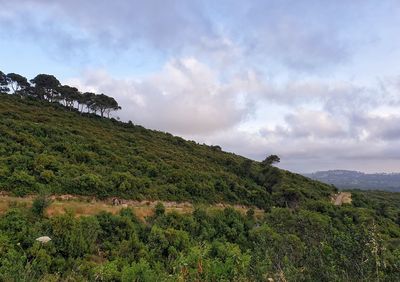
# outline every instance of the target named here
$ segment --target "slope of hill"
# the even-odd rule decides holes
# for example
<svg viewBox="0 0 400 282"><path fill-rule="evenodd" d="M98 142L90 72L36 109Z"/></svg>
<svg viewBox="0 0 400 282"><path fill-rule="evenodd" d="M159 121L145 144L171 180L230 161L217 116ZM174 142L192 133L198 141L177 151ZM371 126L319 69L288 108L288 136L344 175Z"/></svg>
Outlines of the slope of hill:
<svg viewBox="0 0 400 282"><path fill-rule="evenodd" d="M331 201L336 188L317 181L223 151L217 146L200 145L166 133L148 130L141 127L70 110L56 103L7 95L0 95L0 191L5 190L0 199L0 281L397 281L400 274L400 211L398 203L398 194L386 192L351 191L351 201L344 199L345 193L339 193L335 206ZM165 206L150 200L188 201ZM117 208L108 197L127 198ZM219 202L248 205L253 207L214 205L206 205ZM24 196L41 192L58 195L46 196Z"/></svg>
<svg viewBox="0 0 400 282"><path fill-rule="evenodd" d="M93 114L81 114L57 104L26 98L22 99L15 95L0 95L0 189L19 195L43 192L58 194L64 193L86 195L95 195L100 198L112 196L139 200L148 199L156 199L172 201L186 201L215 203L222 202L252 205L263 208L268 208L273 205L282 206L296 206L310 199L327 199L335 191L332 187L271 166L263 167L261 164L231 153L222 152L218 146L200 145L166 133L146 129L140 126L99 117Z"/></svg>
<svg viewBox="0 0 400 282"><path fill-rule="evenodd" d="M313 173L308 174L304 174L305 176L325 183L334 185L339 188L344 189L352 189L375 190L383 190L395 192L400 192L400 173L378 173L368 174L356 171L342 170L332 170L328 171L320 171Z"/></svg>

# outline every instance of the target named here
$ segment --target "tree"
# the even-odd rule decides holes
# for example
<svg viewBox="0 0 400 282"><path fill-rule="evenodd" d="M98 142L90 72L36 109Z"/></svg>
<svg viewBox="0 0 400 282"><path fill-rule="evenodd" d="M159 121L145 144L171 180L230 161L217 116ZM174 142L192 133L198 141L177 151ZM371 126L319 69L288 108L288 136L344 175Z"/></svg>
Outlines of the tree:
<svg viewBox="0 0 400 282"><path fill-rule="evenodd" d="M61 85L59 81L55 76L46 74L39 74L33 79L29 81L35 86L35 92L34 90L35 95L42 99L46 99L51 102L55 101L59 98L59 94L58 90L60 86Z"/></svg>
<svg viewBox="0 0 400 282"><path fill-rule="evenodd" d="M262 161L262 164L266 166L270 166L275 163L279 163L280 162L280 158L276 155L271 155L267 157L266 158L266 159Z"/></svg>
<svg viewBox="0 0 400 282"><path fill-rule="evenodd" d="M95 96L93 96L90 105L90 109L95 112L96 115L98 110L99 111L101 115L103 118L106 107L107 101L107 96L104 94L95 94Z"/></svg>
<svg viewBox="0 0 400 282"><path fill-rule="evenodd" d="M65 85L58 87L58 92L60 93L60 97L65 101L65 106L70 107L68 108L72 109L74 105L74 102L80 100L80 94L77 88L66 85Z"/></svg>
<svg viewBox="0 0 400 282"><path fill-rule="evenodd" d="M79 91L78 90L79 94L77 97L77 100L76 101L78 105L77 106L78 111L81 112L82 112L85 104L85 98L83 94Z"/></svg>
<svg viewBox="0 0 400 282"><path fill-rule="evenodd" d="M32 211L34 215L41 217L43 216L46 209L50 204L51 203L49 199L48 199L43 195L39 195L39 196L35 198L32 204Z"/></svg>
<svg viewBox="0 0 400 282"><path fill-rule="evenodd" d="M66 85L61 85L60 81L55 76L47 74L39 74L34 78L29 81L24 77L16 73L9 73L7 75L0 71L0 92L8 93L11 89L13 94L24 94L51 102L58 102L71 109L77 107L78 111L83 112L85 105L88 113L91 111L95 113L100 112L101 117L107 116L109 119L111 111L116 111L121 109L117 101L112 97L102 94L97 94L89 92L81 93L77 88Z"/></svg>
<svg viewBox="0 0 400 282"><path fill-rule="evenodd" d="M90 111L91 107L94 102L94 101L96 94L91 92L86 92L81 95L81 102L79 102L83 105L86 105L87 111L88 112ZM82 105L81 112L83 111L83 107Z"/></svg>
<svg viewBox="0 0 400 282"><path fill-rule="evenodd" d="M1 70L0 72L0 92L7 92L9 91L7 77Z"/></svg>
<svg viewBox="0 0 400 282"><path fill-rule="evenodd" d="M83 217L76 220L72 213L67 213L67 214L57 217L52 218L50 222L50 236L53 240L59 254L65 258L76 258L91 254L95 249L95 244L100 232L100 227L99 223L95 217Z"/></svg>
<svg viewBox="0 0 400 282"><path fill-rule="evenodd" d="M154 212L156 217L159 217L165 214L165 206L160 202L158 202L155 207Z"/></svg>
<svg viewBox="0 0 400 282"><path fill-rule="evenodd" d="M247 177L248 176L250 176L253 163L250 159L245 159L241 164L240 166L240 170L242 174L243 175Z"/></svg>
<svg viewBox="0 0 400 282"><path fill-rule="evenodd" d="M134 281L144 281L142 282L151 281L156 281L160 279L160 275L157 275L156 271L152 269L147 261L143 259L142 258L139 262L135 262L130 266L125 266L122 270L121 281L125 282Z"/></svg>
<svg viewBox="0 0 400 282"><path fill-rule="evenodd" d="M396 221L395 221L397 225L399 225L400 227L400 212L398 212L397 215Z"/></svg>
<svg viewBox="0 0 400 282"><path fill-rule="evenodd" d="M11 88L13 90L13 94L19 93L23 93L24 91L30 87L30 85L28 81L24 76L14 73L10 73L6 76L8 84Z"/></svg>
<svg viewBox="0 0 400 282"><path fill-rule="evenodd" d="M121 109L121 108L118 104L116 100L112 97L109 97L108 100L108 108L106 109L107 115L108 119L111 111L116 111Z"/></svg>
<svg viewBox="0 0 400 282"><path fill-rule="evenodd" d="M98 94L100 95L95 95L92 100L90 107L96 114L98 110L100 113L101 117L104 117L104 114L107 113L109 118L110 111L117 110L121 109L121 108L118 104L115 99L104 94Z"/></svg>

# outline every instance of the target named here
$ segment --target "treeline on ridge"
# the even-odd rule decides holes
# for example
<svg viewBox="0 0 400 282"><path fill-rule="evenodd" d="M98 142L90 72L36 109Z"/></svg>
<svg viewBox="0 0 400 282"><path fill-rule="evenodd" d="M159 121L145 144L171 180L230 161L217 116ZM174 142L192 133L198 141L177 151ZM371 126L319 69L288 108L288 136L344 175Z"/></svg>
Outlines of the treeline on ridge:
<svg viewBox="0 0 400 282"><path fill-rule="evenodd" d="M75 108L82 113L86 109L87 112L99 113L103 118L105 114L109 118L111 111L116 111L121 109L117 101L112 97L102 94L97 94L90 92L80 92L76 87L72 87L68 85L62 85L60 82L55 76L47 74L39 74L29 81L26 77L16 73L10 73L6 74L0 71L0 92L18 95L22 97L27 96L34 97L40 100L45 100L49 102L58 102L71 109Z"/></svg>

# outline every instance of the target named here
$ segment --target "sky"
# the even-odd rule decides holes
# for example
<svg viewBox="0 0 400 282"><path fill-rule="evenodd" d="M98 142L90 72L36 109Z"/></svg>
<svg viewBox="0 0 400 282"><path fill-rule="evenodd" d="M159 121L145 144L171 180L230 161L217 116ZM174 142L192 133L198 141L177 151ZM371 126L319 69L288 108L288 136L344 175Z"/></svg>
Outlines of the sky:
<svg viewBox="0 0 400 282"><path fill-rule="evenodd" d="M123 108L115 116L149 128L169 132L197 142L220 146L225 150L260 161L272 153L281 156L280 167L297 172L307 172L332 169L348 169L369 172L400 172L400 0L338 0L334 1L308 0L197 1L159 0L84 0L0 0L0 70L6 73L15 72L31 78L40 73L53 74L64 84L75 86L81 90L107 94L115 98Z"/></svg>

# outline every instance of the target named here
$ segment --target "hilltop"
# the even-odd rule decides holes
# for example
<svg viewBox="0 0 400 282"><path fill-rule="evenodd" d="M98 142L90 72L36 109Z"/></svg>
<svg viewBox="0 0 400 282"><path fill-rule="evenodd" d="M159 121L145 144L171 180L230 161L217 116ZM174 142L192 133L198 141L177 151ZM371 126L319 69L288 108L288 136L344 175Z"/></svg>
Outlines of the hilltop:
<svg viewBox="0 0 400 282"><path fill-rule="evenodd" d="M266 209L272 206L297 206L312 199L328 199L335 189L330 186L272 166L267 166L234 154L222 151L220 147L203 145L174 136L168 133L145 129L141 126L100 117L94 114L82 113L75 109L29 97L21 98L19 96L2 94L0 98L0 190L7 191L19 196L35 193L92 195L102 198L113 196L137 200L187 201L209 203L227 203L251 205Z"/></svg>

